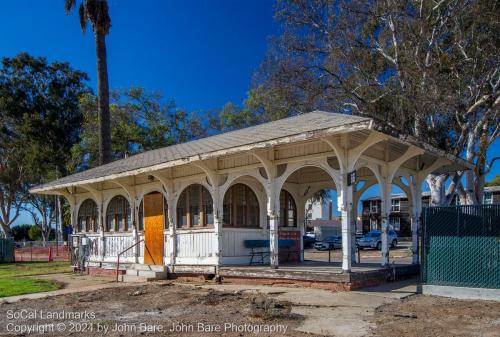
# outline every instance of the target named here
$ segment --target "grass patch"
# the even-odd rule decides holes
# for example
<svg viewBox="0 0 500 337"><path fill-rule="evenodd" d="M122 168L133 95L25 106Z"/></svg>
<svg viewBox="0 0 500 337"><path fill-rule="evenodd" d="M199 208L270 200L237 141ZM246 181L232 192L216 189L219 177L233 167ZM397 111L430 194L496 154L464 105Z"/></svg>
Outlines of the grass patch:
<svg viewBox="0 0 500 337"><path fill-rule="evenodd" d="M4 278L21 276L25 276L58 273L71 271L71 267L69 262L63 261L58 261L56 262L23 262L4 264L0 264L0 278Z"/></svg>
<svg viewBox="0 0 500 337"><path fill-rule="evenodd" d="M43 280L32 278L2 278L0 281L0 297L3 297L19 295L33 293L50 291L60 289L62 284L49 280Z"/></svg>

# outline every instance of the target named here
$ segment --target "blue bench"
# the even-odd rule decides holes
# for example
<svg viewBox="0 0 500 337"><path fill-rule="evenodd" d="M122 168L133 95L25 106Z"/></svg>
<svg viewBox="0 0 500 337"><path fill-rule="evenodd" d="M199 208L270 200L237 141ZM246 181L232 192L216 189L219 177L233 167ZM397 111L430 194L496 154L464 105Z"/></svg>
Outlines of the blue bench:
<svg viewBox="0 0 500 337"><path fill-rule="evenodd" d="M245 248L251 249L251 257L249 265L256 264L264 264L266 258L270 256L270 240L244 240L244 244ZM290 239L283 239L278 241L279 249L286 249L288 253L287 258L288 259L290 253L295 244L295 241ZM254 258L257 258L257 261L254 261Z"/></svg>

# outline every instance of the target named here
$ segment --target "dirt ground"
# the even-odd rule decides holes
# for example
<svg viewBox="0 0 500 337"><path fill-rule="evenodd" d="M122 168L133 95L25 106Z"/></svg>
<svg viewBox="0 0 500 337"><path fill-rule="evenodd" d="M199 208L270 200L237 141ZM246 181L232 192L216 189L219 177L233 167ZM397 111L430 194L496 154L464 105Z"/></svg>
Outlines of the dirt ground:
<svg viewBox="0 0 500 337"><path fill-rule="evenodd" d="M495 337L500 337L500 302L485 301L458 300L439 297L435 297L420 295L414 295L400 301L390 303L377 308L373 320L374 325L373 336L398 337L404 336L413 337L468 336Z"/></svg>
<svg viewBox="0 0 500 337"><path fill-rule="evenodd" d="M322 335L348 337L376 336L385 337L467 336L500 337L500 302L468 301L418 295L413 295L416 288L414 279L403 282L393 283L351 292L332 292L320 289L290 288L276 286L217 284L212 282L187 284L175 284L174 280L147 284L129 285L119 284L115 287L97 290L8 303L0 303L0 335L15 336L30 336L43 332L49 336L170 336L311 336L317 333ZM74 281L81 285L92 281L84 278Z"/></svg>
<svg viewBox="0 0 500 337"><path fill-rule="evenodd" d="M278 301L266 296L239 292L221 292L209 289L203 289L172 285L169 281L162 283L105 289L93 292L70 294L42 299L0 304L0 333L4 335L33 335L30 329L46 330L50 336L93 336L100 335L113 336L152 335L199 336L238 336L255 335L255 329L260 329L258 336L307 336L292 329L301 323L301 317L290 313L292 307L287 303ZM64 316L49 319L54 314Z"/></svg>

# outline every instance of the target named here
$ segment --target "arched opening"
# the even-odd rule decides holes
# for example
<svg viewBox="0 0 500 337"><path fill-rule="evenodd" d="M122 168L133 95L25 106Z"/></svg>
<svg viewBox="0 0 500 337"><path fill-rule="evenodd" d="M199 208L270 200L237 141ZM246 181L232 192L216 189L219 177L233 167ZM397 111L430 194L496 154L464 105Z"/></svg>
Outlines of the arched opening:
<svg viewBox="0 0 500 337"><path fill-rule="evenodd" d="M231 186L225 193L223 201L223 227L242 228L260 228L260 211L257 197L251 188L246 185L241 183L238 183Z"/></svg>
<svg viewBox="0 0 500 337"><path fill-rule="evenodd" d="M98 213L97 204L91 199L86 199L81 205L78 212L77 227L77 232L85 231L88 232L92 231L93 232L98 232Z"/></svg>
<svg viewBox="0 0 500 337"><path fill-rule="evenodd" d="M335 235L341 235L340 220L340 215L338 209L338 198L337 191L331 187L311 191L306 195L305 212L305 235L311 238L320 240L324 237ZM312 248L314 243L311 239L307 241L306 248ZM334 226L328 226L328 224L339 224ZM327 224L326 226L322 226L323 224Z"/></svg>
<svg viewBox="0 0 500 337"><path fill-rule="evenodd" d="M213 226L214 222L213 200L209 191L201 184L192 184L185 188L179 197L177 204L177 228L182 229L196 229L209 227Z"/></svg>
<svg viewBox="0 0 500 337"><path fill-rule="evenodd" d="M138 231L144 231L144 198L142 198L140 203L138 211ZM163 197L164 219L164 229L168 229L169 228L168 215L168 206L167 201L165 197ZM160 194L162 193L158 192L154 191L145 195L153 195Z"/></svg>
<svg viewBox="0 0 500 337"><path fill-rule="evenodd" d="M341 233L341 222L333 220L333 205L332 198L333 192L336 188L335 181L326 170L317 166L306 166L297 169L287 176L281 187L279 198L279 229L278 233L279 241L295 241L293 247L279 248L279 262L294 262L302 260L328 261L328 256L323 253L318 254L314 247L314 233L330 233L318 239L325 239L333 232ZM315 214L314 221L310 215ZM302 235L309 231L309 235ZM320 212L315 212L318 207Z"/></svg>
<svg viewBox="0 0 500 337"><path fill-rule="evenodd" d="M358 233L358 248L362 250L369 249L379 250L382 248L381 233L384 213L380 187L378 183L372 180L363 187L356 186L357 194L355 199L356 205L354 211L359 214L358 219L361 229ZM410 201L408 195L403 189L407 187L402 180L403 184L401 187L393 183L391 188L390 199L390 207L388 217L388 243L391 249L398 249L403 250L408 249L410 242L408 239L411 237L411 214ZM404 254L396 254L391 258L398 263L410 263L409 258ZM370 253L361 253L361 260L368 259L367 255L376 263L376 255L371 257ZM373 237L373 240L365 240L369 237Z"/></svg>
<svg viewBox="0 0 500 337"><path fill-rule="evenodd" d="M132 227L132 219L130 205L128 201L125 197L119 195L112 198L107 207L106 214L106 222L105 231L112 231L116 232L121 231L129 231Z"/></svg>

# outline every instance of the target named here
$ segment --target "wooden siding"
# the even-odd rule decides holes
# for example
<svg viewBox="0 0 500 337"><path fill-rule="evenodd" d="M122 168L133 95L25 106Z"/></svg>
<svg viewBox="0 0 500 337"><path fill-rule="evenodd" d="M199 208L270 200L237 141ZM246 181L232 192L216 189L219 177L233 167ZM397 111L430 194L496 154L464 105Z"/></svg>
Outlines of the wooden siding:
<svg viewBox="0 0 500 337"><path fill-rule="evenodd" d="M183 258L186 262L192 259L197 260L202 260L208 258L213 257L213 243L215 238L215 234L211 231L193 231L187 232L177 232L177 257L181 262Z"/></svg>
<svg viewBox="0 0 500 337"><path fill-rule="evenodd" d="M119 253L132 246L134 242L132 234L122 235L105 236L105 257L117 257ZM132 249L121 255L125 258L129 257L130 258L134 257L133 251Z"/></svg>

